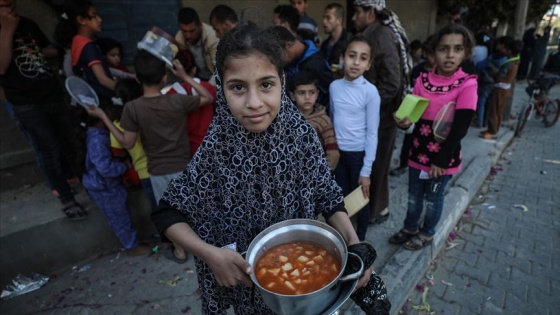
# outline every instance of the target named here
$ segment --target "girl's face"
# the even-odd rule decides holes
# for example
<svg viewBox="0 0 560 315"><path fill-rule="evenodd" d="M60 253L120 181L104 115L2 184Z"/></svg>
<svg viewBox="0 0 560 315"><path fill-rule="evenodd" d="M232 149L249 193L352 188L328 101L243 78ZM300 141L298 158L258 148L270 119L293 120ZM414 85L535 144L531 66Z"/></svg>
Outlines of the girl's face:
<svg viewBox="0 0 560 315"><path fill-rule="evenodd" d="M347 47L343 57L344 63L344 75L346 80L352 81L362 75L366 71L370 68L371 64L371 50L369 45L364 42L357 41L353 42Z"/></svg>
<svg viewBox="0 0 560 315"><path fill-rule="evenodd" d="M119 48L120 47L115 47L107 52L106 57L107 60L110 65L116 67L114 66L119 66L121 62L121 52Z"/></svg>
<svg viewBox="0 0 560 315"><path fill-rule="evenodd" d="M282 85L277 68L267 57L257 52L253 52L249 56L236 58L232 57L226 60L225 67L223 74L223 86L224 94L230 110L235 118L248 130L252 132L264 132L276 117L280 109Z"/></svg>
<svg viewBox="0 0 560 315"><path fill-rule="evenodd" d="M87 17L78 17L78 22L80 27L83 27L89 29L92 33L96 33L101 32L101 28L102 20L93 6L90 6Z"/></svg>
<svg viewBox="0 0 560 315"><path fill-rule="evenodd" d="M437 74L447 77L452 76L465 58L466 54L466 50L464 44L464 36L461 34L447 34L442 36L435 48L435 55L434 53Z"/></svg>

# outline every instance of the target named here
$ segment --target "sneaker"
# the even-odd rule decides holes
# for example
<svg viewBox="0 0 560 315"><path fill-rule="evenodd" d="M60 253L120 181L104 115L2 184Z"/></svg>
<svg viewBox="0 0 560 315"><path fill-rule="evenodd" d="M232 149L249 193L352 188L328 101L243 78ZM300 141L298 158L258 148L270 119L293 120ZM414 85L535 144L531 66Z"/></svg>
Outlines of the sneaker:
<svg viewBox="0 0 560 315"><path fill-rule="evenodd" d="M399 168L395 168L391 170L390 169L389 175L392 176L397 176L397 177L403 174L407 171L408 168L406 167L397 167Z"/></svg>

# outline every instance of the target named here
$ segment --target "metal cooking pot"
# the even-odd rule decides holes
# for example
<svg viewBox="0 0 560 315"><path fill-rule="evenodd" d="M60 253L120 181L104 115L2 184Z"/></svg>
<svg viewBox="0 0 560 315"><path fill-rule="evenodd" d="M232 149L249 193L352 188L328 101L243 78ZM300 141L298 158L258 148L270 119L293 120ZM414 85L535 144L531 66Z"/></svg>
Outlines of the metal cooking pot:
<svg viewBox="0 0 560 315"><path fill-rule="evenodd" d="M281 244L298 241L310 242L322 246L336 256L341 261L341 270L335 279L323 288L310 293L299 295L285 295L272 292L260 286L253 272L250 277L262 296L263 300L270 309L278 314L304 314L308 315L319 314L327 309L337 298L341 291L341 281L353 281L361 276L363 272L363 263L359 257L355 255L362 265L359 271L343 276L349 254L354 255L347 252L346 244L343 238L334 228L317 220L303 219L292 219L275 224L267 228L257 235L250 244L245 256L247 261L251 266L255 266L261 256L269 249Z"/></svg>

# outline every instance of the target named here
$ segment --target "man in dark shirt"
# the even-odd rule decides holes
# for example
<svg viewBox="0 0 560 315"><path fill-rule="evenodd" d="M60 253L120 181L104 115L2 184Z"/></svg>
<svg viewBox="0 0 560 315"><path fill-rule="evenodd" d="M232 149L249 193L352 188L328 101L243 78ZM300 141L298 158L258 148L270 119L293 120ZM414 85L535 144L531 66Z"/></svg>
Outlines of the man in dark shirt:
<svg viewBox="0 0 560 315"><path fill-rule="evenodd" d="M406 35L398 33L398 25L394 22L395 14L385 8L385 0L354 0L354 14L352 19L356 28L372 44L373 62L369 70L364 73L364 77L377 87L381 99L380 120L378 134L378 146L371 176L370 201L372 223L380 223L387 220L389 213L389 191L388 176L397 129L393 115L402 100L405 88L408 84L408 73L405 69L408 63L408 55L406 51Z"/></svg>
<svg viewBox="0 0 560 315"><path fill-rule="evenodd" d="M275 26L282 26L289 30L291 34L297 37L298 35L298 28L300 21L300 17L298 12L296 8L295 8L290 5L279 5L274 8L272 24Z"/></svg>
<svg viewBox="0 0 560 315"><path fill-rule="evenodd" d="M0 57L0 75L7 100L13 105L14 112L37 146L42 158L48 180L57 191L65 213L71 220L87 218L87 212L75 201L73 193L66 179L72 171L62 167L64 158L72 161L74 152L72 145L71 116L64 99L64 92L56 75L46 62L45 57L51 57L57 54L56 50L48 47L49 41L35 22L15 14L15 0L0 0Z"/></svg>
<svg viewBox="0 0 560 315"><path fill-rule="evenodd" d="M305 70L313 73L318 80L318 86L320 93L317 102L327 107L329 106L329 85L334 79L333 74L328 64L314 44L312 40L307 40L299 41L287 28L280 26L275 26L270 30L279 41L281 46L285 48L284 59L287 88L293 91L293 78L296 73Z"/></svg>
<svg viewBox="0 0 560 315"><path fill-rule="evenodd" d="M351 36L351 34L343 27L344 19L344 10L343 6L337 3L331 3L326 6L323 18L323 24L324 32L330 36L321 44L320 51L331 66L336 65L333 70L337 69L340 62L340 58L347 43Z"/></svg>

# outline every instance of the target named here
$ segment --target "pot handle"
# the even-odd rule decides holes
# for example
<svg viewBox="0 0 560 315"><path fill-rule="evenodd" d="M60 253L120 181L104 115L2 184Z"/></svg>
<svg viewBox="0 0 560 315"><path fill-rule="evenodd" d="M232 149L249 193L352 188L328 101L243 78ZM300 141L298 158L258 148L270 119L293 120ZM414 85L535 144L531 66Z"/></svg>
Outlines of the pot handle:
<svg viewBox="0 0 560 315"><path fill-rule="evenodd" d="M355 280L360 278L364 271L364 264L362 260L358 255L354 253L348 252L347 267L348 265L348 260L353 259L360 263L359 264L360 268L355 272L343 276L338 280L340 281L344 281Z"/></svg>

